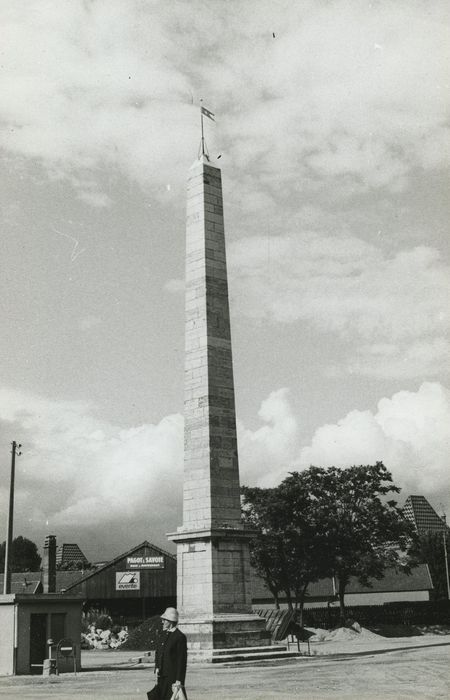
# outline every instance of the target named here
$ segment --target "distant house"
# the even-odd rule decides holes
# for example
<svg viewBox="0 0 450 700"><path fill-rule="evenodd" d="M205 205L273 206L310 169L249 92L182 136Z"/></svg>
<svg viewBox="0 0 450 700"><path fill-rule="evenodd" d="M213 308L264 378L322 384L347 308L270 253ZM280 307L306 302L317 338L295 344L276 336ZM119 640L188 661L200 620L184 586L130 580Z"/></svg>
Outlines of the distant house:
<svg viewBox="0 0 450 700"><path fill-rule="evenodd" d="M58 546L56 552L56 564L57 568L74 563L80 563L84 565L88 564L88 561L77 543L65 543Z"/></svg>
<svg viewBox="0 0 450 700"><path fill-rule="evenodd" d="M378 605L386 603L402 601L429 601L433 586L427 564L422 564L413 569L410 575L393 569L388 569L381 580L371 578L369 586L362 586L354 577L350 581L346 590L345 601L348 606L369 605ZM327 605L338 605L337 588L334 577L322 579L315 583L310 584L308 588L305 608L320 607ZM252 601L255 609L275 607L275 603L272 595L261 578L254 572L252 578ZM287 607L285 595L281 593L279 599L280 607Z"/></svg>
<svg viewBox="0 0 450 700"><path fill-rule="evenodd" d="M424 496L410 495L406 500L403 509L404 516L413 524L418 534L424 534L428 532L442 532L446 530L447 526L445 522L436 512Z"/></svg>
<svg viewBox="0 0 450 700"><path fill-rule="evenodd" d="M36 572L11 573L11 587L10 594L37 594L43 592L42 579L41 581L42 576L41 571ZM4 574L0 574L0 590L3 591Z"/></svg>

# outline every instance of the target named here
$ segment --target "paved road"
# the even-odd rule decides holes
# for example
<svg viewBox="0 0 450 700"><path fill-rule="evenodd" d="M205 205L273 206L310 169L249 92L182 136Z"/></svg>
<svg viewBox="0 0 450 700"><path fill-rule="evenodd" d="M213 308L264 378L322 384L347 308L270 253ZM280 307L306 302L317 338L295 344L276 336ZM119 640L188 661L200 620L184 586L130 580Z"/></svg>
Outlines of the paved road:
<svg viewBox="0 0 450 700"><path fill-rule="evenodd" d="M279 699L330 700L450 700L450 645L393 651L368 656L319 657L303 658L288 662L236 667L206 666L190 666L188 673L187 685L190 700L271 700ZM32 699L51 698L55 700L105 700L146 698L146 692L153 684L152 668L147 667L102 671L86 671L75 676L71 674L51 678L31 677L0 678L0 698L28 698Z"/></svg>

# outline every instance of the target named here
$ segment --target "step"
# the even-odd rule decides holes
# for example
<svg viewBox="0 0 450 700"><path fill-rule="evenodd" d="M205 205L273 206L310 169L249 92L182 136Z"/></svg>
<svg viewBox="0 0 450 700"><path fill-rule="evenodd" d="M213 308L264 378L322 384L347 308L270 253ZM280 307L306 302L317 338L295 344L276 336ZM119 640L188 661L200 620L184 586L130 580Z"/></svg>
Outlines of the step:
<svg viewBox="0 0 450 700"><path fill-rule="evenodd" d="M201 655L203 651L214 656L231 655L246 653L259 653L263 654L268 653L272 653L275 651L287 651L287 645L280 645L275 645L253 646L225 648L217 648L210 650L194 650L196 649L189 650L189 655L194 655L197 653Z"/></svg>
<svg viewBox="0 0 450 700"><path fill-rule="evenodd" d="M210 660L211 663L231 663L255 661L278 660L297 658L303 655L297 651L274 651L271 653L259 653L255 652L236 654L232 654L217 656L213 656Z"/></svg>
<svg viewBox="0 0 450 700"><path fill-rule="evenodd" d="M188 650L189 658L191 662L220 663L230 663L252 661L259 661L281 659L288 659L303 656L298 650L294 651L289 651L288 647L284 645L275 645L271 646L230 648Z"/></svg>

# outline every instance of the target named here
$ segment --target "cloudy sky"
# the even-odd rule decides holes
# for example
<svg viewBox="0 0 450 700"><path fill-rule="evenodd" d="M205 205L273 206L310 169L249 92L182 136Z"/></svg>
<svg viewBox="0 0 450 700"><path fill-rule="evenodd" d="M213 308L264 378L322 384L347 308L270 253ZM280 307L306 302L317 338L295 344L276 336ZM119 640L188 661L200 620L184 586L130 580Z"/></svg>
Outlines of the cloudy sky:
<svg viewBox="0 0 450 700"><path fill-rule="evenodd" d="M448 118L448 2L329 0L161 0L1 0L0 125L2 215L0 381L1 540L5 537L11 440L23 443L23 455L17 460L15 532L42 544L45 534L55 534L60 542L77 542L92 561L117 554L147 538L169 550L165 534L181 524L184 299L183 295L185 182L199 145L199 98L217 117L206 124L208 149L223 175L242 483L264 485L277 484L288 471L313 464L342 466L383 460L402 489L400 503L411 493L425 495L439 512L441 502L450 517L450 446L448 197Z"/></svg>

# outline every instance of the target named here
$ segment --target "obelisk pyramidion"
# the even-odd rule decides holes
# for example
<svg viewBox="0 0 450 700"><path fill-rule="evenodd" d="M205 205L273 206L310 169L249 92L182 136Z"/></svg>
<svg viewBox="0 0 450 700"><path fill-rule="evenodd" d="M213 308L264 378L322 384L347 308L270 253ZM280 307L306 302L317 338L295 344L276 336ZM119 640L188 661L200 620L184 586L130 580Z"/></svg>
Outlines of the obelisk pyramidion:
<svg viewBox="0 0 450 700"><path fill-rule="evenodd" d="M183 524L170 538L177 543L177 605L180 611L180 626L186 632L190 649L213 657L215 649L270 645L270 640L263 620L252 612L248 538L252 535L244 529L241 519L239 474L225 243L221 174L220 169L210 164L208 156L203 153L190 169L187 190L186 261L185 395L185 428Z"/></svg>

